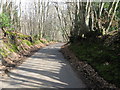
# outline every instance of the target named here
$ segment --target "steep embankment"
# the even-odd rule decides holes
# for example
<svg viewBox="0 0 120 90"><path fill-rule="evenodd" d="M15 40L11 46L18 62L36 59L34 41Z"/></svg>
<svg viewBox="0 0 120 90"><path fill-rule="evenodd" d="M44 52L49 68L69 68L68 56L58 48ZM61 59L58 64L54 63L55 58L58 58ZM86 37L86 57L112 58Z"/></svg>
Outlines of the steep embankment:
<svg viewBox="0 0 120 90"><path fill-rule="evenodd" d="M105 88L115 88L115 86L120 87L120 68L120 36L120 32L115 31L110 33L109 34L109 35L101 37L97 40L92 40L95 42L91 42L88 40L82 41L78 43L73 43L69 45L66 45L62 47L62 51L66 57L76 69L79 72L83 72L85 77L86 78L90 80L96 87ZM116 84L114 85L111 84Z"/></svg>
<svg viewBox="0 0 120 90"><path fill-rule="evenodd" d="M24 58L29 56L33 54L32 53L38 50L39 50L39 48L43 47L49 44L45 39L39 39L41 40L34 38L33 38L27 35L22 34L22 33L7 31L7 37L3 38L3 46L0 50L0 54L2 55L2 66L0 66L1 71L3 70L7 70L9 67L9 69L14 67L22 63Z"/></svg>

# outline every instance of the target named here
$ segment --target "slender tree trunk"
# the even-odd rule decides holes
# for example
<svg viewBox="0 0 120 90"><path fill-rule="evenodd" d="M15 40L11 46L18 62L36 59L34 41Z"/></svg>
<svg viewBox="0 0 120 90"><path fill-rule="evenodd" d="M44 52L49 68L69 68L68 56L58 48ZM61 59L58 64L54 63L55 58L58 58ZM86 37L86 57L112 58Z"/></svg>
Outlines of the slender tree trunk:
<svg viewBox="0 0 120 90"><path fill-rule="evenodd" d="M86 9L86 11L85 22L88 27L89 25L90 14L91 8L91 2L87 2Z"/></svg>
<svg viewBox="0 0 120 90"><path fill-rule="evenodd" d="M2 32L3 32L5 38L7 35L7 34L3 27L1 27Z"/></svg>
<svg viewBox="0 0 120 90"><path fill-rule="evenodd" d="M114 8L115 2L117 0L113 0L112 6L111 3L109 7L110 7L108 14L108 18L112 12L113 8Z"/></svg>
<svg viewBox="0 0 120 90"><path fill-rule="evenodd" d="M1 0L0 5L0 15L3 11L3 0Z"/></svg>
<svg viewBox="0 0 120 90"><path fill-rule="evenodd" d="M116 12L119 2L119 0L117 0L116 4L115 5L114 11L112 17L106 30L106 33L108 33L111 25L115 16Z"/></svg>

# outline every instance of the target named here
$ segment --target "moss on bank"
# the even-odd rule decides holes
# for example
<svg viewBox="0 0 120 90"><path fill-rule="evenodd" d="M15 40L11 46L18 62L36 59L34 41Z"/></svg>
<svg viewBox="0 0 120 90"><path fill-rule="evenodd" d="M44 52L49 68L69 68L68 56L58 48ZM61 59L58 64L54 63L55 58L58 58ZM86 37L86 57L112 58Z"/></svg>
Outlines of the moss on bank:
<svg viewBox="0 0 120 90"><path fill-rule="evenodd" d="M12 64L10 63L11 61L13 65L14 64L15 64L14 62L16 62L18 58L19 61L19 58L24 56L25 54L25 56L30 53L30 52L35 50L49 43L44 39L37 39L33 40L31 36L22 34L22 33L15 32L9 31L7 31L7 38L6 36L3 40L3 46L0 50L0 55L2 55L4 61L1 62L5 63L2 65L6 65L5 66L9 64Z"/></svg>

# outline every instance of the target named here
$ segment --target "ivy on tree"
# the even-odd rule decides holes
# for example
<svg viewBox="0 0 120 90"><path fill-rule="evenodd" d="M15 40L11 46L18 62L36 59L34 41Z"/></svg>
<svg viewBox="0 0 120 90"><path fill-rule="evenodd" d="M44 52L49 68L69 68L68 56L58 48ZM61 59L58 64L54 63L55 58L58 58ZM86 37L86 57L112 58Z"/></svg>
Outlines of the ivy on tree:
<svg viewBox="0 0 120 90"><path fill-rule="evenodd" d="M6 34L5 28L10 27L11 26L10 21L10 19L8 15L3 13L1 14L0 15L0 27L4 34L4 37L6 37L7 33Z"/></svg>

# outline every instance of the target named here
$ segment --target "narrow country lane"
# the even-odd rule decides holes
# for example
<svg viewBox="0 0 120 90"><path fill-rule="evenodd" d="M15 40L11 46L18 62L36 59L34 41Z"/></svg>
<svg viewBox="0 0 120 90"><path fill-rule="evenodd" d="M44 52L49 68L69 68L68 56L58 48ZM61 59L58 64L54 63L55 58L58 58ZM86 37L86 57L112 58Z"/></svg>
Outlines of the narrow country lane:
<svg viewBox="0 0 120 90"><path fill-rule="evenodd" d="M0 77L0 88L35 88L33 87L42 88L85 88L86 86L82 81L82 80L78 78L76 74L72 69L68 62L64 59L63 55L59 52L60 48L63 44L59 43L61 44L56 44L45 47L41 49L32 56L28 58L27 59L22 65L18 67L14 70L11 71L10 76L11 77Z"/></svg>

